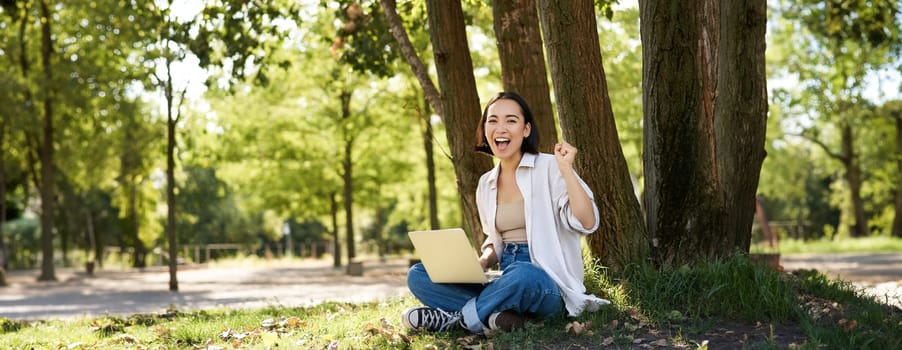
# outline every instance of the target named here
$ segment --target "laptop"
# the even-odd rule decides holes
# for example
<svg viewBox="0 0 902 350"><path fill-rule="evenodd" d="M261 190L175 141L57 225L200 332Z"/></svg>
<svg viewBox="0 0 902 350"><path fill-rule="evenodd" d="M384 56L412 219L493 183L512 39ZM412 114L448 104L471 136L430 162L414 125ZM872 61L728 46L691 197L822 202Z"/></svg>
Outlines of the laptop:
<svg viewBox="0 0 902 350"><path fill-rule="evenodd" d="M436 283L461 283L484 284L501 276L499 271L484 271L481 266L475 250L470 244L469 240L464 230L460 228L420 231L413 231L408 233L412 243L431 280Z"/></svg>

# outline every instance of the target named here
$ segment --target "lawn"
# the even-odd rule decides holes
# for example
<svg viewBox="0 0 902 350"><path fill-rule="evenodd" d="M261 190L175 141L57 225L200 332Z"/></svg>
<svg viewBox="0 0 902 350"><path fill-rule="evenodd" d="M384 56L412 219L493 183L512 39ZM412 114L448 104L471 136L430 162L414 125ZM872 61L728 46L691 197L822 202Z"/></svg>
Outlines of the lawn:
<svg viewBox="0 0 902 350"><path fill-rule="evenodd" d="M529 324L526 328L509 333L478 337L459 331L438 334L411 332L401 326L399 316L403 309L419 304L411 297L385 300L377 303L326 303L307 308L275 307L246 310L219 309L187 312L172 309L162 314L91 318L63 321L20 322L0 318L0 348L7 349L397 349L515 349L684 348L690 349L785 348L902 349L902 312L861 295L850 284L831 280L816 271L801 271L794 274L781 273L757 266L741 255L724 261L711 261L692 268L658 270L637 265L618 276L611 276L603 269L590 266L585 280L590 290L613 301L612 305L574 319L560 318Z"/></svg>

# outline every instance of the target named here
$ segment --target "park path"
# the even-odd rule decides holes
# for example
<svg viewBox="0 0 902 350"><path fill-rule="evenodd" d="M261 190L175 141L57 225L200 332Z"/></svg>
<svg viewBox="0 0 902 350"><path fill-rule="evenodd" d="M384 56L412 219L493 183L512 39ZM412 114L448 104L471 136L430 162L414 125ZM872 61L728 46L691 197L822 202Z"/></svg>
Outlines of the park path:
<svg viewBox="0 0 902 350"><path fill-rule="evenodd" d="M180 310L216 308L250 308L277 305L290 306L308 306L326 301L364 302L408 295L405 279L408 260L397 259L385 262L365 261L363 276L356 277L345 274L345 270L332 268L330 261L308 261L288 263L274 263L270 266L230 267L185 267L178 274L180 293L168 292L168 272L164 269L150 269L144 272L132 271L101 271L89 278L83 272L62 269L57 271L59 282L36 282L37 271L13 272L7 277L12 286L0 288L0 317L18 320L67 319L87 316L124 315L139 313L162 313L171 305ZM802 269L816 269L851 282L866 292L877 296L889 304L902 308L902 253L881 254L796 255L783 257L780 262L787 271Z"/></svg>
<svg viewBox="0 0 902 350"><path fill-rule="evenodd" d="M800 269L816 269L825 273L831 277L849 282L866 293L875 296L879 301L902 308L902 253L845 253L841 254L805 254L785 256L781 257L781 264L787 272Z"/></svg>
<svg viewBox="0 0 902 350"><path fill-rule="evenodd" d="M251 308L278 305L293 307L314 305L326 301L365 302L406 295L407 260L366 262L362 276L348 276L343 269L332 268L331 261L308 261L253 267L186 267L178 272L179 293L168 291L169 274L166 269L153 269L145 272L131 271L100 271L92 278L79 271L57 270L58 282L35 282L36 271L12 272L8 278L11 286L0 288L0 317L19 320L60 319L108 315L126 315L138 313L161 313L171 305L181 311L212 308Z"/></svg>

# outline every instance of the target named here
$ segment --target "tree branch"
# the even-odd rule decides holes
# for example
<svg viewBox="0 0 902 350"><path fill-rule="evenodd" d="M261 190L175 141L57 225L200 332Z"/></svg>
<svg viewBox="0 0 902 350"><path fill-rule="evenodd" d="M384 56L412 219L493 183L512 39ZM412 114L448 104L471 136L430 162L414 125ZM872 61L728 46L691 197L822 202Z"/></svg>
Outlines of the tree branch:
<svg viewBox="0 0 902 350"><path fill-rule="evenodd" d="M818 146L829 156L842 162L846 162L849 157L833 152L828 145L819 139L815 137L802 132L803 133L785 133L786 135L797 136L809 141Z"/></svg>
<svg viewBox="0 0 902 350"><path fill-rule="evenodd" d="M437 114L444 116L444 109L441 100L441 95L433 82L429 76L428 71L425 65L416 53L410 41L397 10L395 0L381 0L382 5L392 34L398 44L403 56L410 66L414 74L421 86L427 99Z"/></svg>

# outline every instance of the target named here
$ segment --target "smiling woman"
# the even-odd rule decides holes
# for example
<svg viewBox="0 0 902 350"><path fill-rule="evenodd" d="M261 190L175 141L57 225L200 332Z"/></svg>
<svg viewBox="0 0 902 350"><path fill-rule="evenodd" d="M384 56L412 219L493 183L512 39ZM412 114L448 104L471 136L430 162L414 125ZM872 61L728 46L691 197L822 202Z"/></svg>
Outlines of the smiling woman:
<svg viewBox="0 0 902 350"><path fill-rule="evenodd" d="M539 137L531 111L522 97L512 92L500 92L488 103L477 130L477 150L493 155L500 160L496 167L480 177L476 194L477 206L483 233L487 235L482 247L480 263L484 269L500 264L501 276L485 285L434 283L422 264L416 264L408 271L408 285L412 293L427 306L410 308L402 314L402 321L408 328L441 331L461 329L480 334L487 330L506 331L523 326L529 318L546 319L562 315L576 316L585 311L593 311L610 302L586 293L581 254L581 237L598 229L599 215L590 190L572 168L578 150L565 142L556 144L554 155L538 153Z"/></svg>

